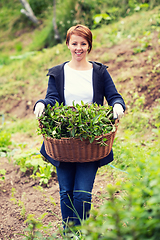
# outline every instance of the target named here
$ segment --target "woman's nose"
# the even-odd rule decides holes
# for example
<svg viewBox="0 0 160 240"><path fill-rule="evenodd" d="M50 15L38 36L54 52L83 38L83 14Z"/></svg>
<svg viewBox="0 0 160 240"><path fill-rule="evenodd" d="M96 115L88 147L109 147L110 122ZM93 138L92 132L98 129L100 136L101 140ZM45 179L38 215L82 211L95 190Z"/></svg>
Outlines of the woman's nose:
<svg viewBox="0 0 160 240"><path fill-rule="evenodd" d="M77 47L77 49L81 49L81 44L78 44Z"/></svg>

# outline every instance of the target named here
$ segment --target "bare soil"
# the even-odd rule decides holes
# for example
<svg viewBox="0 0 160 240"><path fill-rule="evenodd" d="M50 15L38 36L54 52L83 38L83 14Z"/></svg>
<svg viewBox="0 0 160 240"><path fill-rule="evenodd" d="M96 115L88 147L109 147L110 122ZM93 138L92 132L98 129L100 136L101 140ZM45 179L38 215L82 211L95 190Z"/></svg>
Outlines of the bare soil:
<svg viewBox="0 0 160 240"><path fill-rule="evenodd" d="M40 218L42 214L47 213L47 215L42 219L43 224L47 226L51 221L52 227L50 231L57 234L61 240L61 236L59 232L59 228L62 229L59 196L59 187L57 181L56 173L54 173L47 186L42 185L39 189L39 180L34 180L30 178L31 172L24 173L20 172L19 167L10 162L10 164L6 158L2 158L0 168L6 170L5 181L1 183L0 188L0 227L1 225L0 234L0 239L6 240L10 239L15 240L23 239L24 237L18 234L24 233L24 229L27 227L27 223L24 222L29 214L33 214L35 219ZM100 193L105 192L106 185L108 182L105 175L98 174L96 178L94 187L93 192L93 203L94 207L98 207L102 200L99 197ZM22 210L22 207L21 202L25 208L25 214ZM112 178L108 181L112 182Z"/></svg>
<svg viewBox="0 0 160 240"><path fill-rule="evenodd" d="M58 231L58 225L61 226L61 217L59 201L59 192L56 174L53 175L48 187L43 186L42 190L37 189L39 185L38 181L32 179L29 172L25 174L19 171L19 167L10 162L5 158L1 158L0 169L7 169L5 182L1 182L0 189L0 239L2 240L15 239L13 240L23 239L23 237L15 234L22 233L26 227L25 218L29 214L34 214L36 218L40 217L43 213L47 213L43 220L44 224L52 223L53 232ZM127 100L127 107L130 103L133 104L134 100L133 96L136 91L140 96L144 95L145 99L144 108L150 109L157 105L156 99L160 99L160 65L159 61L160 57L160 47L157 34L155 34L151 45L143 52L135 54L133 49L138 46L128 40L111 48L104 48L97 49L91 53L90 58L92 60L98 61L106 51L110 56L114 56L106 62L104 58L102 62L109 66L108 70L115 82L118 90ZM7 103L11 105L8 111L9 114L16 114L17 117L21 118L33 116L32 108L37 99L33 98L31 103L19 96L19 100L10 98ZM101 192L105 192L105 186L108 181L112 182L112 179L107 179L105 175L98 174L95 181L95 185L93 191L93 204L98 206L100 201L98 196ZM19 203L19 199L23 202L26 209L25 216L21 213L22 208ZM42 94L39 98L44 97L45 89L43 89ZM51 203L51 196L54 200L54 203ZM1 100L0 106L4 106Z"/></svg>

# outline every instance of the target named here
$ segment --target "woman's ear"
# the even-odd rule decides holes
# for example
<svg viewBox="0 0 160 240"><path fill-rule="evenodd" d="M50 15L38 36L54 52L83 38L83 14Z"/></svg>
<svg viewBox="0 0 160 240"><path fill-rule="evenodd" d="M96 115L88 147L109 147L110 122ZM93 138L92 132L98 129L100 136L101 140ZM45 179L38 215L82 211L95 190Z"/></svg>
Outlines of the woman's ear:
<svg viewBox="0 0 160 240"><path fill-rule="evenodd" d="M69 44L67 44L68 49L70 49Z"/></svg>

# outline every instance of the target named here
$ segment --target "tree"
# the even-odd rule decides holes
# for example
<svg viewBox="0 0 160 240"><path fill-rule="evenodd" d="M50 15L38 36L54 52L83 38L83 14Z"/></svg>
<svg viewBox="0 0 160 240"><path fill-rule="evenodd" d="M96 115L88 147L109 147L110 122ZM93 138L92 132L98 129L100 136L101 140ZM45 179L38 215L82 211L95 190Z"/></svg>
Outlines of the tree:
<svg viewBox="0 0 160 240"><path fill-rule="evenodd" d="M20 1L24 7L24 9L21 9L21 13L25 14L32 22L38 25L39 23L39 22L35 15L34 14L34 13L30 5L27 1L28 0L20 0ZM54 38L55 38L57 42L61 42L61 38L57 27L56 20L56 0L53 0L53 19L52 19L54 34L55 32Z"/></svg>
<svg viewBox="0 0 160 240"><path fill-rule="evenodd" d="M61 42L61 40L57 26L56 21L56 0L53 0L53 17L52 21L53 23L53 27L55 34L54 38L58 41Z"/></svg>
<svg viewBox="0 0 160 240"><path fill-rule="evenodd" d="M39 24L38 20L34 14L31 7L30 8L30 4L25 0L20 0L20 1L24 7L26 9L21 9L21 13L25 14L32 22L38 25Z"/></svg>

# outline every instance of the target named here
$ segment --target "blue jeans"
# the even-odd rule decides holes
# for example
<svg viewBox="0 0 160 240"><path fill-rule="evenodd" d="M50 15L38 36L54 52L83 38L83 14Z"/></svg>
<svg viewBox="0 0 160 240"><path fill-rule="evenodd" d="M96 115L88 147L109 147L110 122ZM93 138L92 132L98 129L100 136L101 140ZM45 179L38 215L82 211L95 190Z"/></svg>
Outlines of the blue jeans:
<svg viewBox="0 0 160 240"><path fill-rule="evenodd" d="M75 163L63 162L61 162L59 167L57 167L57 174L59 183L60 193L60 198L62 218L64 226L70 221L74 222L74 225L80 225L82 220L87 219L85 218L89 217L89 212L91 207L92 191L95 178L98 167L98 162Z"/></svg>

